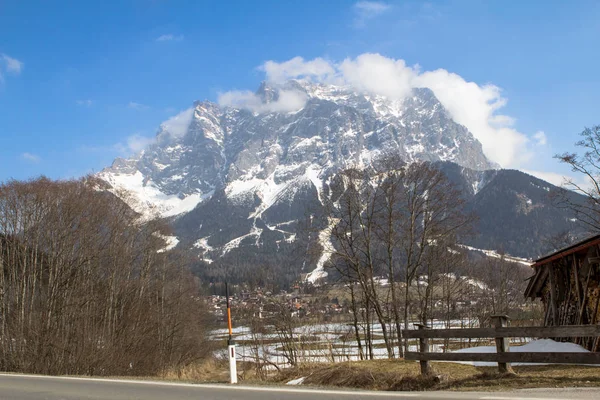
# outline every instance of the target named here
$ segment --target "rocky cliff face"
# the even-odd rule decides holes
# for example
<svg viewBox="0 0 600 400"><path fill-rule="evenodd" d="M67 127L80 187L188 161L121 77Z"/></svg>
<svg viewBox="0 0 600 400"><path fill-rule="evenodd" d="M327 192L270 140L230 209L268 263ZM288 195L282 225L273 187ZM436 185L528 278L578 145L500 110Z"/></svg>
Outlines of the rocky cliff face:
<svg viewBox="0 0 600 400"><path fill-rule="evenodd" d="M454 122L430 89L415 89L409 97L400 102L355 92L347 88L293 80L276 87L264 83L254 95L255 103L244 107L224 107L208 102L196 102L192 109L181 115L176 130L168 124L161 126L154 143L141 153L127 160L120 159L98 174L115 188L127 189L134 194L128 201L137 211L171 218L180 245L193 249L208 263L233 257L260 260L261 254L289 254L312 235L299 227L300 221L310 215L318 215L330 183L336 172L345 167L367 165L374 159L386 154L399 154L405 161L424 160L442 163L458 184L463 185L474 205L490 206L483 200L473 200L500 174L484 155L481 145L465 127ZM325 260L324 255L293 255L289 265L307 272L317 268L316 278ZM291 111L281 105L291 97L299 104ZM492 246L498 244L479 240L478 245ZM329 240L317 233L315 240Z"/></svg>

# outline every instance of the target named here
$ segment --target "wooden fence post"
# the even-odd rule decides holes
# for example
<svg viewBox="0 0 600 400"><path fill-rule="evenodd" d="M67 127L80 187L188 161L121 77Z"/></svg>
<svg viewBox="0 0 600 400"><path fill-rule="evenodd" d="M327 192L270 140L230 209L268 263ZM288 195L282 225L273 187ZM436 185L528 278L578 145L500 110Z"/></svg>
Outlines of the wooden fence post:
<svg viewBox="0 0 600 400"><path fill-rule="evenodd" d="M430 375L432 371L431 372L430 361L421 359L420 364L421 374L424 376ZM424 337L419 337L419 352L424 353L429 353L428 338ZM418 328L419 332L424 330L427 329L427 326L423 324L415 324Z"/></svg>
<svg viewBox="0 0 600 400"><path fill-rule="evenodd" d="M511 351L510 350L510 345L509 338L496 337L495 339L497 352L499 354ZM493 319L495 328L507 327L508 325L509 317L505 315L496 315L490 317ZM511 363L498 362L498 369L500 373L514 373L510 364Z"/></svg>

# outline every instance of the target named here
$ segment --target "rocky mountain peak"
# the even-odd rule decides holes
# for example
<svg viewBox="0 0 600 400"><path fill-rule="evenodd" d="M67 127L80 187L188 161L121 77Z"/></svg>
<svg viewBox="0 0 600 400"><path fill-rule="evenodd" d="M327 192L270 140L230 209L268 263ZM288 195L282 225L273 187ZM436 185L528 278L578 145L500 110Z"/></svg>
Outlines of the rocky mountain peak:
<svg viewBox="0 0 600 400"><path fill-rule="evenodd" d="M279 99L279 89L270 85L267 81L263 81L256 92L256 93L262 101L262 102L266 104L270 103Z"/></svg>

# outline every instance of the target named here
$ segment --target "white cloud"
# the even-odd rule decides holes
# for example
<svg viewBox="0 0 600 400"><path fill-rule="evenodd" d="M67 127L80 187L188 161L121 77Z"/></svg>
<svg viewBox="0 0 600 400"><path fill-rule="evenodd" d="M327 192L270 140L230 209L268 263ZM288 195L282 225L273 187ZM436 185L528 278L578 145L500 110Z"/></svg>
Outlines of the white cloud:
<svg viewBox="0 0 600 400"><path fill-rule="evenodd" d="M363 27L367 20L371 19L380 15L390 10L391 6L387 3L374 1L360 1L355 3L353 7L354 11L356 14L356 18L354 22L356 27Z"/></svg>
<svg viewBox="0 0 600 400"><path fill-rule="evenodd" d="M551 172L523 169L522 171L530 175L534 176L538 178L546 181L556 186L570 188L567 182L572 182L577 185L583 188L590 188L592 185L592 181L587 177L583 175L574 176Z"/></svg>
<svg viewBox="0 0 600 400"><path fill-rule="evenodd" d="M383 13L391 8L390 5L382 2L370 1L360 1L354 4L355 10L365 15L370 16L376 16Z"/></svg>
<svg viewBox="0 0 600 400"><path fill-rule="evenodd" d="M1 57L5 65L5 68L7 72L18 74L21 72L24 64L20 61L7 55L3 53L2 52Z"/></svg>
<svg viewBox="0 0 600 400"><path fill-rule="evenodd" d="M128 105L128 108L134 109L139 111L141 110L145 110L149 108L149 106L139 103L131 101Z"/></svg>
<svg viewBox="0 0 600 400"><path fill-rule="evenodd" d="M83 100L78 100L77 99L76 104L80 106L90 107L93 103L91 99L87 99Z"/></svg>
<svg viewBox="0 0 600 400"><path fill-rule="evenodd" d="M35 163L39 163L41 160L41 158L37 155L27 152L26 152L21 155L21 156L23 159L29 162Z"/></svg>
<svg viewBox="0 0 600 400"><path fill-rule="evenodd" d="M115 144L108 146L82 146L79 150L86 152L113 152L126 157L132 154L137 154L144 150L150 145L156 143L157 137L148 137L138 133L129 136L123 140ZM169 133L171 137L176 138L183 136L186 132L192 120L194 108L189 108L170 118L161 124L162 130Z"/></svg>
<svg viewBox="0 0 600 400"><path fill-rule="evenodd" d="M280 90L278 99L275 101L264 103L260 97L251 91L231 91L224 93L218 95L218 103L223 106L248 109L248 110L259 113L272 112L288 112L297 111L303 108L307 100L307 96L303 93L295 90Z"/></svg>
<svg viewBox="0 0 600 400"><path fill-rule="evenodd" d="M23 68L24 64L20 61L3 53L0 53L0 83L4 83L4 73L8 73L16 75L20 74Z"/></svg>
<svg viewBox="0 0 600 400"><path fill-rule="evenodd" d="M499 87L491 84L482 85L468 81L456 74L443 69L421 72L418 66L407 66L404 60L390 58L377 54L366 53L354 58L348 58L339 63L330 62L318 57L309 61L297 56L285 62L268 61L258 68L264 72L268 81L280 83L293 78L306 79L316 82L345 85L352 87L356 90L400 100L408 96L413 88L425 87L431 89L455 121L465 126L482 144L483 149L488 158L502 166L516 168L525 164L532 158L535 145L545 141L539 135L530 137L514 128L515 119L500 112L507 102ZM249 108L256 112L275 111L279 105L264 105L254 93L243 91L236 91L220 94L219 99L220 104ZM301 103L288 100L280 105L282 110L289 110Z"/></svg>
<svg viewBox="0 0 600 400"><path fill-rule="evenodd" d="M184 35L167 34L163 34L156 39L156 41L161 42L176 41L180 41L184 39Z"/></svg>
<svg viewBox="0 0 600 400"><path fill-rule="evenodd" d="M501 91L498 87L490 84L482 85L467 81L458 75L442 69L433 71L420 74L414 80L414 87L426 87L431 89L442 104L449 112L455 121L467 127L472 134L481 142L485 154L493 161L503 166L510 167L518 167L528 161L532 156L532 152L529 148L529 137L513 128L514 119L497 112L506 105L507 100L502 96Z"/></svg>
<svg viewBox="0 0 600 400"><path fill-rule="evenodd" d="M119 142L111 146L85 146L80 149L87 152L115 152L122 156L128 156L132 154L136 154L147 148L151 144L155 142L155 138L147 137L137 133L136 133L127 137L124 142Z"/></svg>
<svg viewBox="0 0 600 400"><path fill-rule="evenodd" d="M547 138L544 132L542 131L537 131L533 136L533 137L537 142L537 144L541 146L545 146L547 143Z"/></svg>
<svg viewBox="0 0 600 400"><path fill-rule="evenodd" d="M169 132L173 137L181 137L185 135L192 120L194 113L194 109L195 108L191 107L170 118L166 121L161 124L161 128L165 131Z"/></svg>
<svg viewBox="0 0 600 400"><path fill-rule="evenodd" d="M409 94L413 86L413 82L418 73L416 69L406 66L404 60L397 60L385 57L378 54L371 54L367 53L361 55L354 59L347 59L337 66L337 69L341 75L344 82L361 91L378 94L392 98L403 98Z"/></svg>
<svg viewBox="0 0 600 400"><path fill-rule="evenodd" d="M149 146L157 142L157 136L149 137L139 133L135 133L112 145L86 145L80 146L78 150L85 153L109 153L123 157L127 157L133 154L137 154L144 150ZM162 132L167 132L171 137L175 138L183 136L186 132L192 120L194 108L189 108L170 118L161 124Z"/></svg>
<svg viewBox="0 0 600 400"><path fill-rule="evenodd" d="M316 58L310 61L306 61L301 57L295 57L287 61L279 63L274 61L268 61L258 68L265 72L267 80L274 82L283 82L289 79L301 76L314 78L318 80L324 80L334 74L335 70L333 65L327 61L321 58Z"/></svg>
<svg viewBox="0 0 600 400"><path fill-rule="evenodd" d="M149 145L153 143L156 139L143 136L139 134L135 134L127 137L127 149L133 153L137 153L145 149Z"/></svg>

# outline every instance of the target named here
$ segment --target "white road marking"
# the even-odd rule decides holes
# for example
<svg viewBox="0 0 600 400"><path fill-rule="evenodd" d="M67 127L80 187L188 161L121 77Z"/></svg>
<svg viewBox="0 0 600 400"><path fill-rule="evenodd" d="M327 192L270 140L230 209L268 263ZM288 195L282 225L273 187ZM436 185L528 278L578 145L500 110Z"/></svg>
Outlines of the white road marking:
<svg viewBox="0 0 600 400"><path fill-rule="evenodd" d="M565 400L563 399L552 398L532 397L510 397L490 396L484 396L486 397L481 397L480 400L532 400Z"/></svg>

